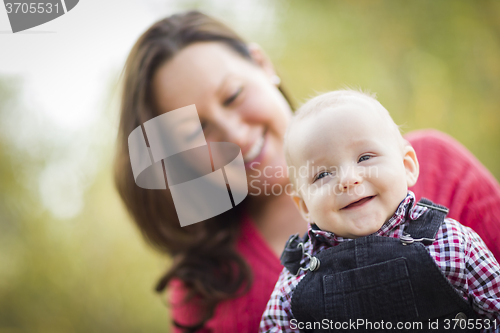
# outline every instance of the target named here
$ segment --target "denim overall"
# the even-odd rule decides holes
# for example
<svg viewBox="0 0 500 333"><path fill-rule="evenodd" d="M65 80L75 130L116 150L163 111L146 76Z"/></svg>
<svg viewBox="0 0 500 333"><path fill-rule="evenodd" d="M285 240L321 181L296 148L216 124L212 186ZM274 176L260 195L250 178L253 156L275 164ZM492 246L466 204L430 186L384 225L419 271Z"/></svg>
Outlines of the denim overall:
<svg viewBox="0 0 500 333"><path fill-rule="evenodd" d="M425 199L416 204L430 208L416 220L411 222L405 227L404 234L400 239L372 235L355 239L324 250L310 258L309 267L300 267L300 261L303 256L303 242L307 241L308 234L302 240L295 236L291 237L281 257L282 264L293 274L297 275L301 269L308 271L294 291L291 303L292 312L297 322L321 322L325 319L332 324L325 328L309 331L344 331L333 329L335 323L351 323L358 319L377 324L391 322L392 330L375 329L371 326L360 325L356 329L360 331L392 332L409 330L396 329L397 323L423 323L418 332L456 332L461 330L453 329L454 319L476 319L471 306L452 286L424 247L433 243L437 232L443 222L448 210ZM445 330L448 325L452 327Z"/></svg>

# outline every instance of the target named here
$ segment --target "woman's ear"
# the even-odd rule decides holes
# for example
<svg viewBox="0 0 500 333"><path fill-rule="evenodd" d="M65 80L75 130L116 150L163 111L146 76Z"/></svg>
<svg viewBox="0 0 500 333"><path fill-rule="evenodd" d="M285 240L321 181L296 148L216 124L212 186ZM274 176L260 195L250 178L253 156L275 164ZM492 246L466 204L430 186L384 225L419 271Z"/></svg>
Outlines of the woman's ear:
<svg viewBox="0 0 500 333"><path fill-rule="evenodd" d="M413 148L408 142L404 149L404 157L403 162L405 167L406 173L407 186L410 187L414 185L417 181L419 174L419 166L418 161L415 150Z"/></svg>
<svg viewBox="0 0 500 333"><path fill-rule="evenodd" d="M269 77L271 78L276 76L276 73L273 65L270 59L260 46L256 43L248 43L247 46L251 56L255 63L264 70Z"/></svg>
<svg viewBox="0 0 500 333"><path fill-rule="evenodd" d="M304 201L298 194L294 193L293 195L292 193L292 198L298 209L303 218L308 222L311 222L308 209Z"/></svg>

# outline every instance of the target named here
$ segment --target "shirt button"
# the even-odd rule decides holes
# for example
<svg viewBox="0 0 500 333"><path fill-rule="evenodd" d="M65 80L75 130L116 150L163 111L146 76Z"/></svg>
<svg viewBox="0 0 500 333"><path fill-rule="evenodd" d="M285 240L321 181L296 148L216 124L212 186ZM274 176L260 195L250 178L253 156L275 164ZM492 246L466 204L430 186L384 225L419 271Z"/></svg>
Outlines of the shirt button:
<svg viewBox="0 0 500 333"><path fill-rule="evenodd" d="M467 320L467 317L465 313L461 312L459 312L455 317L455 319L462 320Z"/></svg>

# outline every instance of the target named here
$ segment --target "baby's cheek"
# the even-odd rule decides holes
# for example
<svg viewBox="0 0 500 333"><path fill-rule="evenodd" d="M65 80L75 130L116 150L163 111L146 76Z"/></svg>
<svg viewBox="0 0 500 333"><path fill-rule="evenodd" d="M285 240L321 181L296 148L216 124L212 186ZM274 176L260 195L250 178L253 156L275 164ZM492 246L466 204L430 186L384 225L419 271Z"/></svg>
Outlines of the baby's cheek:
<svg viewBox="0 0 500 333"><path fill-rule="evenodd" d="M324 205L319 205L315 207L312 207L312 210L313 214L311 214L314 222L321 224L324 226L333 222L334 221L334 217L327 205L322 204Z"/></svg>

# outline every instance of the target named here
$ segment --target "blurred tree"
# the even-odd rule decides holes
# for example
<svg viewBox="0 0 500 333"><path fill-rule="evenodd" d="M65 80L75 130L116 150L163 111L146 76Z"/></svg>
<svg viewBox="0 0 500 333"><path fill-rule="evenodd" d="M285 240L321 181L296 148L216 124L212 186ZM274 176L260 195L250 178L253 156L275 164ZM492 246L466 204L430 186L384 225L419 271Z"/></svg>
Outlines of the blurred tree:
<svg viewBox="0 0 500 333"><path fill-rule="evenodd" d="M153 284L164 268L166 262L147 249L125 214L114 192L109 158L103 162L103 168L93 186L88 190L86 207L83 213L71 220L57 220L42 206L36 180L43 169L50 161L49 157L38 159L12 144L12 139L9 134L17 131L0 131L0 333L24 332L28 333L47 332L53 333L86 332L167 332L169 324L166 308L161 299L153 293ZM17 97L19 84L13 79L0 78L0 125L20 126L18 114L25 111ZM51 156L55 147L43 147L38 156Z"/></svg>

